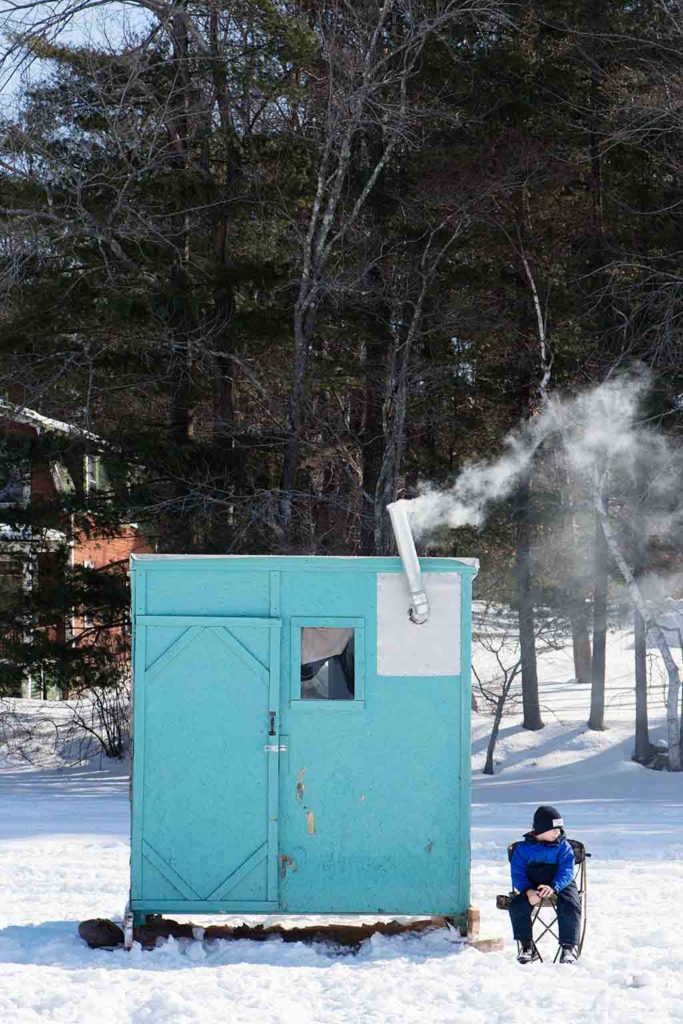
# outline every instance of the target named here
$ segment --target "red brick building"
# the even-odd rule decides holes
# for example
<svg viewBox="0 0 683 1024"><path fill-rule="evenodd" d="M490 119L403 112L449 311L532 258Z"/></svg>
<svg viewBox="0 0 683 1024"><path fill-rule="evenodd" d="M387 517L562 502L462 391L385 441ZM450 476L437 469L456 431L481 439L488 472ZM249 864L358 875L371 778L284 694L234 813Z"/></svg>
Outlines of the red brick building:
<svg viewBox="0 0 683 1024"><path fill-rule="evenodd" d="M72 521L63 515L55 518L51 525L39 528L12 525L11 511L41 501L58 507L60 495L82 488L86 492L108 488L106 470L99 455L78 454L67 459L48 462L36 453L40 446L31 443L46 431L74 438L73 451L83 453L84 441L93 440L93 449L103 449L101 440L64 422L52 419L27 408L19 408L0 401L0 443L11 450L12 469L0 481L0 588L9 602L16 588L27 590L36 585L43 574L50 571L57 558L63 559L66 551L70 566L82 565L97 570L118 563L127 565L130 554L154 551L153 546L134 524L125 525L113 536L94 533L87 536L74 529ZM75 609L59 629L57 639L78 643L83 633L87 636L89 624ZM36 695L37 681L25 685L24 696ZM0 638L0 659L4 639Z"/></svg>

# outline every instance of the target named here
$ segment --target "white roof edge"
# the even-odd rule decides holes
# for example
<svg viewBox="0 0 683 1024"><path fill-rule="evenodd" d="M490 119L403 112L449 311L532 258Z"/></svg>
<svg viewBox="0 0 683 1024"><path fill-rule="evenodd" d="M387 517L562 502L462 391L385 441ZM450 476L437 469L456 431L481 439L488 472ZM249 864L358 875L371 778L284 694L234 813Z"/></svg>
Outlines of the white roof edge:
<svg viewBox="0 0 683 1024"><path fill-rule="evenodd" d="M239 559L266 560L276 558L298 559L323 558L331 561L370 560L382 561L393 560L400 564L400 556L326 555L260 555L238 554L182 554L130 553L131 560L167 560L208 559L212 560L223 559ZM450 556L425 556L419 561L446 561L463 564L478 570L479 566L479 560L475 558L469 558Z"/></svg>

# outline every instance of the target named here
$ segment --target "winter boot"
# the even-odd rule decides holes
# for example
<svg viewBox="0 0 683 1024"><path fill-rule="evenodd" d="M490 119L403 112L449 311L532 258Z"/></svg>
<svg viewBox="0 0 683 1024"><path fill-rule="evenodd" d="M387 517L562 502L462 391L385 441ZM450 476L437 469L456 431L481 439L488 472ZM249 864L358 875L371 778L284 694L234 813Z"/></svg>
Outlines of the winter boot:
<svg viewBox="0 0 683 1024"><path fill-rule="evenodd" d="M527 964L533 961L535 958L533 947L531 942L525 942L520 943L521 947L516 960L521 964Z"/></svg>
<svg viewBox="0 0 683 1024"><path fill-rule="evenodd" d="M559 962L563 964L576 964L577 959L576 952L573 946L564 946L563 945Z"/></svg>

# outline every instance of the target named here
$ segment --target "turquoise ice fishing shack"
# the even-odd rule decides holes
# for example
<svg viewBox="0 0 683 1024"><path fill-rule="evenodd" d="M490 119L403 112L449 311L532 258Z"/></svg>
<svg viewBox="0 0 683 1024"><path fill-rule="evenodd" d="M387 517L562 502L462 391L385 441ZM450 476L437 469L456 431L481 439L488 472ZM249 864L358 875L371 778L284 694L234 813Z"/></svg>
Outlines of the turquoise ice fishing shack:
<svg viewBox="0 0 683 1024"><path fill-rule="evenodd" d="M141 555L132 557L134 649L131 888L130 910L137 925L151 914L362 914L466 916L469 903L471 585L477 561L446 558L417 559L405 510L399 502L390 509L401 558Z"/></svg>

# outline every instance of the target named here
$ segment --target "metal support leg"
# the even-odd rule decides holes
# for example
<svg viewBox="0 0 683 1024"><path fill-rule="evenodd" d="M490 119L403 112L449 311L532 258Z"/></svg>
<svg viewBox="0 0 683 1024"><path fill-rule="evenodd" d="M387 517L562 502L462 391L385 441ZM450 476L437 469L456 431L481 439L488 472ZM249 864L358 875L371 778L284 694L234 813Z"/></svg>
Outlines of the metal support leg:
<svg viewBox="0 0 683 1024"><path fill-rule="evenodd" d="M127 903L124 913L123 920L124 942L124 949L129 951L133 948L134 925L134 915L129 903Z"/></svg>

